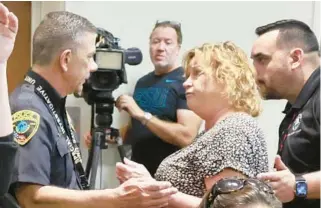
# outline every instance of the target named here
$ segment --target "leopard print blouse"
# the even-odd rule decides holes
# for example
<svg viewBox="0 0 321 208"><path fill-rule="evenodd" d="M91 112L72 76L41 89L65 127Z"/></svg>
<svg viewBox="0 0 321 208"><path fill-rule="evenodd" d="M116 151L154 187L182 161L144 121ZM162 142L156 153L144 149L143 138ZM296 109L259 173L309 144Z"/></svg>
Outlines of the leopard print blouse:
<svg viewBox="0 0 321 208"><path fill-rule="evenodd" d="M163 160L158 169L155 175L155 179L161 181L168 181L181 192L198 197L202 197L206 191L204 180L207 177L213 176L219 173L225 168L231 168L240 172L249 177L254 177L259 173L268 171L268 159L267 146L263 132L259 127L256 120L248 114L242 113L234 113L220 121L216 125L206 132L200 133L195 139L192 144L174 153Z"/></svg>

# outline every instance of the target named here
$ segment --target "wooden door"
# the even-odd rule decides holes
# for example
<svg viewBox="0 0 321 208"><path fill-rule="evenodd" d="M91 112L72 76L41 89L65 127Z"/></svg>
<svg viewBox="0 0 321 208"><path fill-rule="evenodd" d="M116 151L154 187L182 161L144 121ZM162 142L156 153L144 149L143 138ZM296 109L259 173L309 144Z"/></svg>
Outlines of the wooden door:
<svg viewBox="0 0 321 208"><path fill-rule="evenodd" d="M5 6L18 17L19 23L19 28L13 52L10 57L8 61L7 69L8 83L8 88L10 94L14 89L18 85L22 82L26 73L31 65L31 1L2 1Z"/></svg>

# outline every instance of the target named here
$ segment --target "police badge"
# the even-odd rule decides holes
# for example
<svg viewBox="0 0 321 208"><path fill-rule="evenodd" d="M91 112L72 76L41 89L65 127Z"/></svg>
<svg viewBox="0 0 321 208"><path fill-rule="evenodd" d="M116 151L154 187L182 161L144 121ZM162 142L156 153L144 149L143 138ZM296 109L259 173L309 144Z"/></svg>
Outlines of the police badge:
<svg viewBox="0 0 321 208"><path fill-rule="evenodd" d="M30 141L37 131L39 127L40 122L40 118L39 114L33 111L29 110L22 110L17 112L12 115L14 132L14 140L20 145L24 145L28 143Z"/></svg>

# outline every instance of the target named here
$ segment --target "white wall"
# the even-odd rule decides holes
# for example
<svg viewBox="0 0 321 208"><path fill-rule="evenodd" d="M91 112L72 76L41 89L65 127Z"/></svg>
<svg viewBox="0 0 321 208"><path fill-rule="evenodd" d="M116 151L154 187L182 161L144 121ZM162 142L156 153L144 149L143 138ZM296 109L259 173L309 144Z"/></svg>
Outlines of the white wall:
<svg viewBox="0 0 321 208"><path fill-rule="evenodd" d="M254 33L255 27L277 20L287 18L293 18L301 20L305 22L315 29L318 36L320 35L320 3L310 2L91 2L74 2L70 1L65 3L65 9L86 17L96 25L102 27L111 32L117 37L121 38L121 46L126 48L136 46L142 50L144 57L144 61L139 66L133 67L127 66L127 74L129 83L120 87L114 94L115 98L122 93L132 93L134 85L138 78L145 74L153 69L149 58L148 49L148 38L157 19L163 19L180 21L182 25L183 37L182 53L188 49L206 42L231 40L243 48L249 54L252 42L257 38ZM264 113L260 116L259 121L266 134L269 147L269 155L272 163L276 151L278 136L278 126L283 116L281 113L285 105L285 101L264 101ZM103 182L105 187L115 187L119 183L115 180L114 169L114 163L120 160L116 148L112 147L103 153L104 161L103 175L106 176ZM90 108L82 99L78 99L70 96L67 104L71 106L79 106L82 108L81 115L81 129L82 133L89 130L90 120ZM115 109L113 126L118 128L129 119L125 113L119 114Z"/></svg>
<svg viewBox="0 0 321 208"><path fill-rule="evenodd" d="M40 23L44 16L48 13L52 11L58 11L65 10L65 4L63 1L59 2L52 2L46 1L48 2L38 1L32 1L32 9L31 34L33 35L34 32L37 27ZM32 51L32 47L31 45L31 49Z"/></svg>

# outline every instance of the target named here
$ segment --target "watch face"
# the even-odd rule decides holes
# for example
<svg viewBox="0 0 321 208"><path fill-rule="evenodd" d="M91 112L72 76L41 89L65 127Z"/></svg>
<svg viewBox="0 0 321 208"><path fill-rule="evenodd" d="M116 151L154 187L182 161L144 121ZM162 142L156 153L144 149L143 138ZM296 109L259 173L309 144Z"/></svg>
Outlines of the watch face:
<svg viewBox="0 0 321 208"><path fill-rule="evenodd" d="M306 183L302 181L303 182L297 182L296 187L296 195L299 197L305 197L307 194L307 185Z"/></svg>
<svg viewBox="0 0 321 208"><path fill-rule="evenodd" d="M146 119L148 120L152 118L152 115L150 113L146 113L145 116Z"/></svg>

